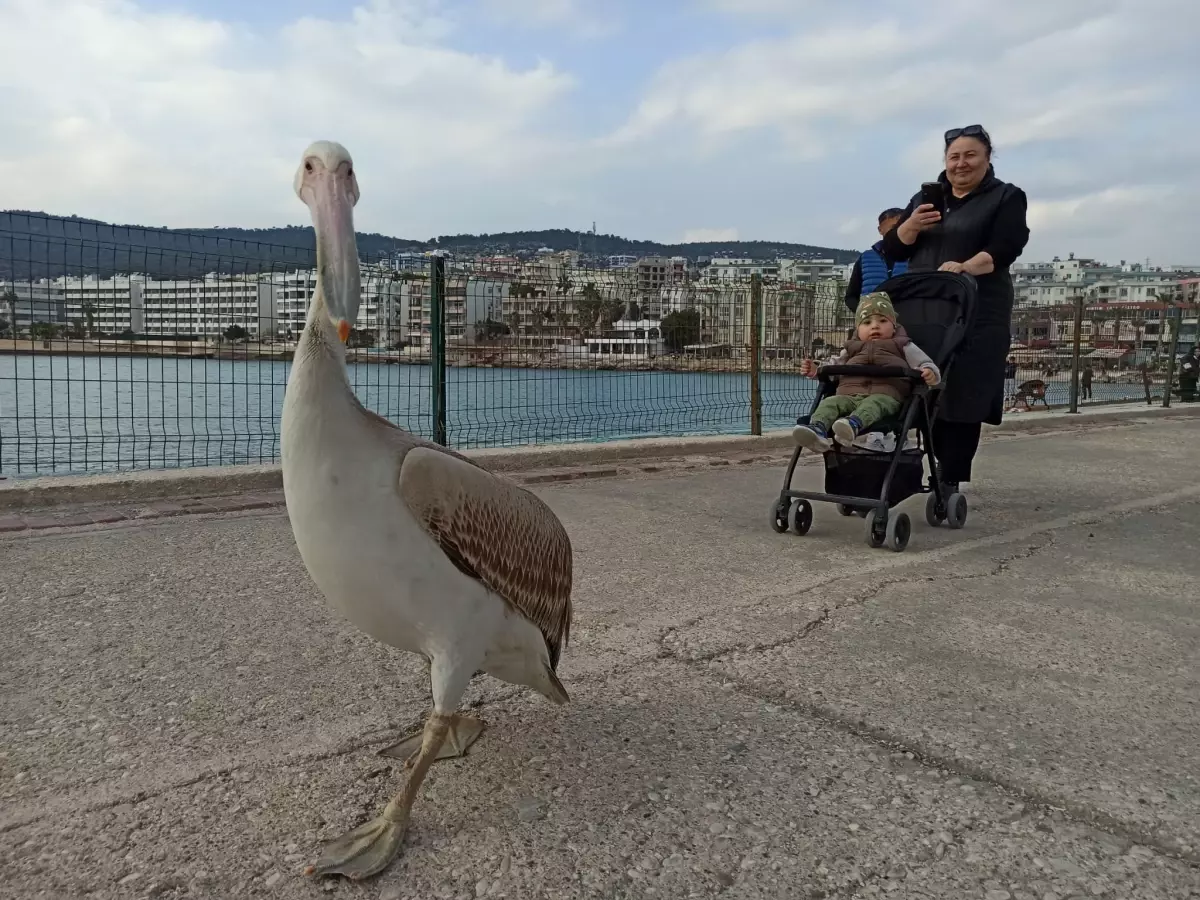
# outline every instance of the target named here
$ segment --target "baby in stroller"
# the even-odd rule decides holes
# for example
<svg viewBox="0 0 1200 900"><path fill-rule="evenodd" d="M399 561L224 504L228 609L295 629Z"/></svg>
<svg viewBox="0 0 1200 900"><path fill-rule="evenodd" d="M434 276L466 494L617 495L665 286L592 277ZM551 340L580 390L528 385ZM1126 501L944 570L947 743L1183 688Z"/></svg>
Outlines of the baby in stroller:
<svg viewBox="0 0 1200 900"><path fill-rule="evenodd" d="M818 404L807 425L797 425L792 432L797 446L823 453L831 449L830 431L840 445L850 447L857 437L875 423L896 416L911 388L909 382L901 378L873 378L865 376L841 376L834 395L827 397ZM886 292L876 291L862 297L856 310L856 330L832 365L896 366L920 371L926 384L933 386L941 380L940 370L929 356L910 340L900 324L890 297ZM817 377L818 366L810 359L805 359L800 370L806 377Z"/></svg>

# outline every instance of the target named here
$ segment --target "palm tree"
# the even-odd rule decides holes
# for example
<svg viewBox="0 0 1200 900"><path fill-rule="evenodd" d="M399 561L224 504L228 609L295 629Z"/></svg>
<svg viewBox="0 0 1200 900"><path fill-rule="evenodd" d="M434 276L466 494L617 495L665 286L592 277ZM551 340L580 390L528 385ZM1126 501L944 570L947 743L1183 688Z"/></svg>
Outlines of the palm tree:
<svg viewBox="0 0 1200 900"><path fill-rule="evenodd" d="M1131 320L1131 324L1134 330L1135 350L1141 350L1144 339L1143 330L1146 324L1146 319L1140 315L1135 315Z"/></svg>
<svg viewBox="0 0 1200 900"><path fill-rule="evenodd" d="M12 290L8 290L0 297L0 301L3 301L7 310L7 319L13 337L15 338L17 334L17 330L16 303L18 299L16 294Z"/></svg>
<svg viewBox="0 0 1200 900"><path fill-rule="evenodd" d="M594 283L589 282L582 289L580 298L575 305L576 307L577 326L582 336L586 338L600 327L599 321L603 306L603 302L600 292Z"/></svg>

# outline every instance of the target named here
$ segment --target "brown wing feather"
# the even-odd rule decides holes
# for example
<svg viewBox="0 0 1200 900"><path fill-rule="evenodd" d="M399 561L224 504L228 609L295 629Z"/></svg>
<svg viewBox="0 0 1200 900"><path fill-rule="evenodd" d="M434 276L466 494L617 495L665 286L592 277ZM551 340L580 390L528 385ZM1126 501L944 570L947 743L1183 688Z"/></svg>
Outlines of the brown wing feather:
<svg viewBox="0 0 1200 900"><path fill-rule="evenodd" d="M568 640L571 619L572 549L568 535L554 513L533 493L439 447L415 447L405 454L399 478L399 494L417 519L461 571L485 584L537 626L547 642L552 670L557 666L563 644Z"/></svg>

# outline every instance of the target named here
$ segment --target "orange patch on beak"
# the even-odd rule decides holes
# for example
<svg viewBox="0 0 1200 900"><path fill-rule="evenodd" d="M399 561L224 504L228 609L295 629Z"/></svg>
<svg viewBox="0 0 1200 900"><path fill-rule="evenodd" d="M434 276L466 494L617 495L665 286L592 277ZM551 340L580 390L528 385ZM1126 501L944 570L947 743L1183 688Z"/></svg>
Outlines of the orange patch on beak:
<svg viewBox="0 0 1200 900"><path fill-rule="evenodd" d="M344 343L347 341L351 331L351 326L349 322L343 319L340 319L337 324L337 330L340 340Z"/></svg>

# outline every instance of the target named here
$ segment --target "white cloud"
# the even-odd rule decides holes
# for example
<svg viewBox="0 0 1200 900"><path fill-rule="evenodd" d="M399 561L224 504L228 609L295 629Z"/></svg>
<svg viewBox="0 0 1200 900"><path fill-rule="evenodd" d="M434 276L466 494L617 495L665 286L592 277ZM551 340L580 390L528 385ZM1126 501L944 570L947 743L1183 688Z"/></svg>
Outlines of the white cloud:
<svg viewBox="0 0 1200 900"><path fill-rule="evenodd" d="M557 27L577 36L588 38L595 38L609 35L619 30L619 21L610 7L583 0L479 0L483 8L493 19L509 24L542 28Z"/></svg>
<svg viewBox="0 0 1200 900"><path fill-rule="evenodd" d="M1136 187L1116 186L1092 193L1051 200L1030 202L1027 220L1031 229L1052 231L1069 240L1098 234L1117 235L1122 233L1129 219L1148 209L1162 211L1172 200L1173 188L1165 185L1141 185Z"/></svg>
<svg viewBox="0 0 1200 900"><path fill-rule="evenodd" d="M0 87L4 92L4 205L146 224L267 226L308 220L289 185L300 152L314 138L338 139L354 153L364 194L356 215L360 228L404 236L569 226L669 241L679 235L783 240L862 248L876 238L874 222L881 207L902 204L940 168L941 134L946 127L983 121L997 140L997 173L1028 191L1034 235L1025 258L1063 253L1200 263L1192 242L1200 199L1200 121L1193 115L1198 68L1192 43L1200 28L1200 5L1168 0L1010 0L1001 16L991 6L943 0L692 0L659 6L572 0L367 0L327 18L298 18L273 28L234 25L150 0L0 0ZM632 25L617 42L582 45L568 38L600 35L623 19Z"/></svg>
<svg viewBox="0 0 1200 900"><path fill-rule="evenodd" d="M413 197L432 205L440 182L449 188L457 169L464 184L537 170L555 150L555 141L538 133L538 120L573 88L573 78L545 62L520 70L499 59L457 51L445 43L453 25L431 12L431 4L401 0L373 0L338 22L304 17L271 34L252 34L192 15L154 12L126 0L12 0L0 7L0 30L9 46L0 57L0 83L14 100L6 112L6 139L0 147L0 164L23 175L6 189L6 205L103 215L115 220L177 225L270 225L305 219L288 185L302 149L315 138L339 139L355 156L367 202L360 207L360 225L425 231L418 223L438 220L412 208ZM46 48L70 48L45 65Z"/></svg>
<svg viewBox="0 0 1200 900"><path fill-rule="evenodd" d="M785 166L812 174L815 202L802 212L810 236L820 220L828 233L847 234L848 221L867 223L882 205L903 203L940 169L941 136L945 128L982 121L998 143L997 174L1020 184L1037 204L1029 254L1054 253L1065 238L1090 243L1092 252L1131 255L1121 244L1171 256L1191 252L1183 235L1194 230L1194 207L1200 203L1200 170L1182 163L1168 171L1152 164L1160 141L1200 147L1200 120L1177 114L1193 100L1199 72L1189 36L1200 32L1200 5L1153 0L1148 5L1127 0L1012 0L1000 16L992 6L937 0L918 7L896 0L793 4L759 0L746 7L732 0L696 0L699 7L730 12L779 12L773 34L663 64L630 116L608 136L609 146L660 160L672 158L678 146L718 147L730 161L740 158L744 178L768 160L776 177ZM1089 217L1110 215L1127 191L1142 201L1122 207L1116 221L1086 222ZM1157 188L1165 182L1193 203L1167 203ZM841 181L841 196L828 186L831 178ZM872 229L864 225L859 241L870 240ZM788 182L805 191L798 173Z"/></svg>
<svg viewBox="0 0 1200 900"><path fill-rule="evenodd" d="M681 243L738 241L738 228L697 228L685 231Z"/></svg>
<svg viewBox="0 0 1200 900"><path fill-rule="evenodd" d="M814 11L814 7L819 10L822 4L818 3L805 3L800 0L697 0L698 7L740 18L764 15L779 16L788 15L793 16L801 13L810 14Z"/></svg>

